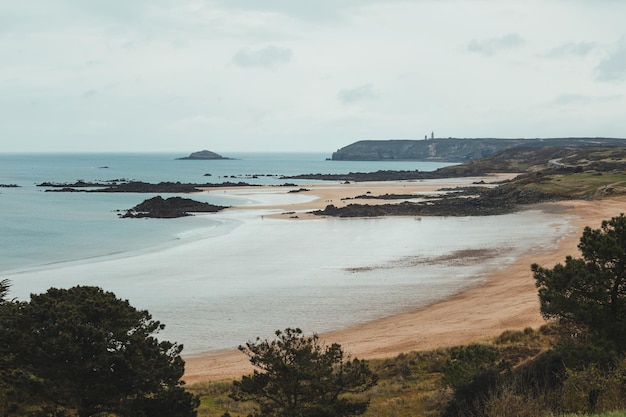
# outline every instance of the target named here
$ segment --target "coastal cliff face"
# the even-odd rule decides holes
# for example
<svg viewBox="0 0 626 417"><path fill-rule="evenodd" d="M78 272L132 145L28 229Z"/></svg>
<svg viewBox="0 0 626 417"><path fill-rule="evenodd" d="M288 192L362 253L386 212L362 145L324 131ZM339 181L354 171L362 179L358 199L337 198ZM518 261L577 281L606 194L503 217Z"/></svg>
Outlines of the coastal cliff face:
<svg viewBox="0 0 626 417"><path fill-rule="evenodd" d="M487 138L449 138L447 139L404 140L369 140L359 141L339 149L332 156L332 160L415 160L457 162L464 162L487 157L505 149L522 146L536 147L553 146L575 146L608 145L612 144L626 146L626 139L600 138L561 138L539 139L509 139Z"/></svg>

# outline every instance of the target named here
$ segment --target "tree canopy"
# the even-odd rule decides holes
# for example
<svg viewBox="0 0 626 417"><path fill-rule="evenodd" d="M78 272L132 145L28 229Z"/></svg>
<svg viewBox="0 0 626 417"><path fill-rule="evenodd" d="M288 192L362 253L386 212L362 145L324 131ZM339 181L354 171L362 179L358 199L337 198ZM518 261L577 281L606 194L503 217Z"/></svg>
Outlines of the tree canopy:
<svg viewBox="0 0 626 417"><path fill-rule="evenodd" d="M5 298L8 293L9 289L9 281L5 279L4 279L0 281L0 303L1 303L5 302Z"/></svg>
<svg viewBox="0 0 626 417"><path fill-rule="evenodd" d="M284 331L276 331L276 339L272 341L258 339L238 348L250 358L250 362L257 368L252 375L245 376L239 381L235 381L231 397L238 401L254 401L259 406L254 416L281 417L326 417L351 416L363 414L367 408L369 401L352 397L348 398L345 394L363 392L375 385L378 378L370 371L367 363L355 358L347 358L339 344L323 345L317 335L304 336L302 330L288 328Z"/></svg>
<svg viewBox="0 0 626 417"><path fill-rule="evenodd" d="M27 410L49 408L69 410L81 417L106 412L121 416L171 416L184 417L196 415L197 399L183 389L181 380L184 370L184 363L180 356L182 345L156 339L154 335L165 327L159 321L155 321L147 311L137 310L126 301L97 287L78 286L68 289L49 289L45 294L31 295L31 302L9 303L4 307L0 351L6 359L7 377L5 410L11 410L12 415L19 415Z"/></svg>
<svg viewBox="0 0 626 417"><path fill-rule="evenodd" d="M542 314L547 318L556 318L584 326L596 335L614 343L621 350L626 350L626 217L622 214L604 221L599 229L585 228L578 246L582 254L582 258L567 257L564 264L558 264L552 269L543 268L535 263L532 267L539 293Z"/></svg>

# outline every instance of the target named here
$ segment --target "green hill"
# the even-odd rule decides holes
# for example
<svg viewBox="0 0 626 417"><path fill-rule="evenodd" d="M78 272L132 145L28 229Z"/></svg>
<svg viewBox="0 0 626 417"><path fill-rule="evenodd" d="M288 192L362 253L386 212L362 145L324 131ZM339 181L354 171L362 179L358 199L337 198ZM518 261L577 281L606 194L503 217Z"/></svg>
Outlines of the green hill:
<svg viewBox="0 0 626 417"><path fill-rule="evenodd" d="M446 139L406 140L365 140L356 142L341 148L332 154L332 160L413 160L459 162L464 162L488 157L506 149L521 147L541 147L626 146L626 139L612 138L563 138L529 139L471 138L450 138Z"/></svg>

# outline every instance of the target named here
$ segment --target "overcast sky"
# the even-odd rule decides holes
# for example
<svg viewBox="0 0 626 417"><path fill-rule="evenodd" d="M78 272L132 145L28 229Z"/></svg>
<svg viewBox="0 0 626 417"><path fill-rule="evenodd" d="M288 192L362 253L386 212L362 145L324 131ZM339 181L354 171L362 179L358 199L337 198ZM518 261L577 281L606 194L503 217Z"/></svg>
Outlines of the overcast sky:
<svg viewBox="0 0 626 417"><path fill-rule="evenodd" d="M422 139L433 131L436 137L545 137L590 136L626 137L626 1L610 0L515 1L387 0L0 0L0 152L43 151L192 151L207 149L223 154L238 151L332 151L361 139Z"/></svg>

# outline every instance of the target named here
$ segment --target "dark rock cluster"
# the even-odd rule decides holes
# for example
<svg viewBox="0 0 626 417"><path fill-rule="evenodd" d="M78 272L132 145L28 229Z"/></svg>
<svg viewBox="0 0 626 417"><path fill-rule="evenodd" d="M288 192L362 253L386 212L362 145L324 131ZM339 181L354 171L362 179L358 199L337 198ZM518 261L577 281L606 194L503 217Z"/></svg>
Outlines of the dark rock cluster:
<svg viewBox="0 0 626 417"><path fill-rule="evenodd" d="M105 182L101 183L78 181L74 183L55 183L45 182L37 185L40 187L47 187L52 188L45 191L68 192L108 192L131 193L190 193L197 192L202 188L249 186L253 185L243 182L234 183L232 182L225 182L216 184L212 183L199 184L195 183L168 182L152 183L138 181L120 182Z"/></svg>
<svg viewBox="0 0 626 417"><path fill-rule="evenodd" d="M453 176L449 174L442 174L436 171L432 172L423 172L416 170L412 171L402 170L380 170L373 172L351 172L347 174L324 174L320 173L312 174L304 174L286 177L281 177L281 179L292 179L321 180L344 181L351 182L382 181L420 180L427 179L449 178Z"/></svg>
<svg viewBox="0 0 626 417"><path fill-rule="evenodd" d="M426 201L414 202L404 202L397 204L382 204L378 205L360 204L352 204L342 207L329 205L323 210L312 211L313 214L323 216L350 217L410 216L474 216L507 214L521 209L526 205L563 200L568 196L560 196L523 188L513 185L509 186L505 185L494 188L478 187L468 187L446 190L450 193L440 195L428 196ZM373 198L392 199L393 195L379 196L380 197L366 196L361 197Z"/></svg>
<svg viewBox="0 0 626 417"><path fill-rule="evenodd" d="M227 207L214 205L207 203L179 197L172 197L164 199L160 196L156 196L145 201L128 210L123 214L118 214L121 218L175 218L187 216L195 213L217 212Z"/></svg>

